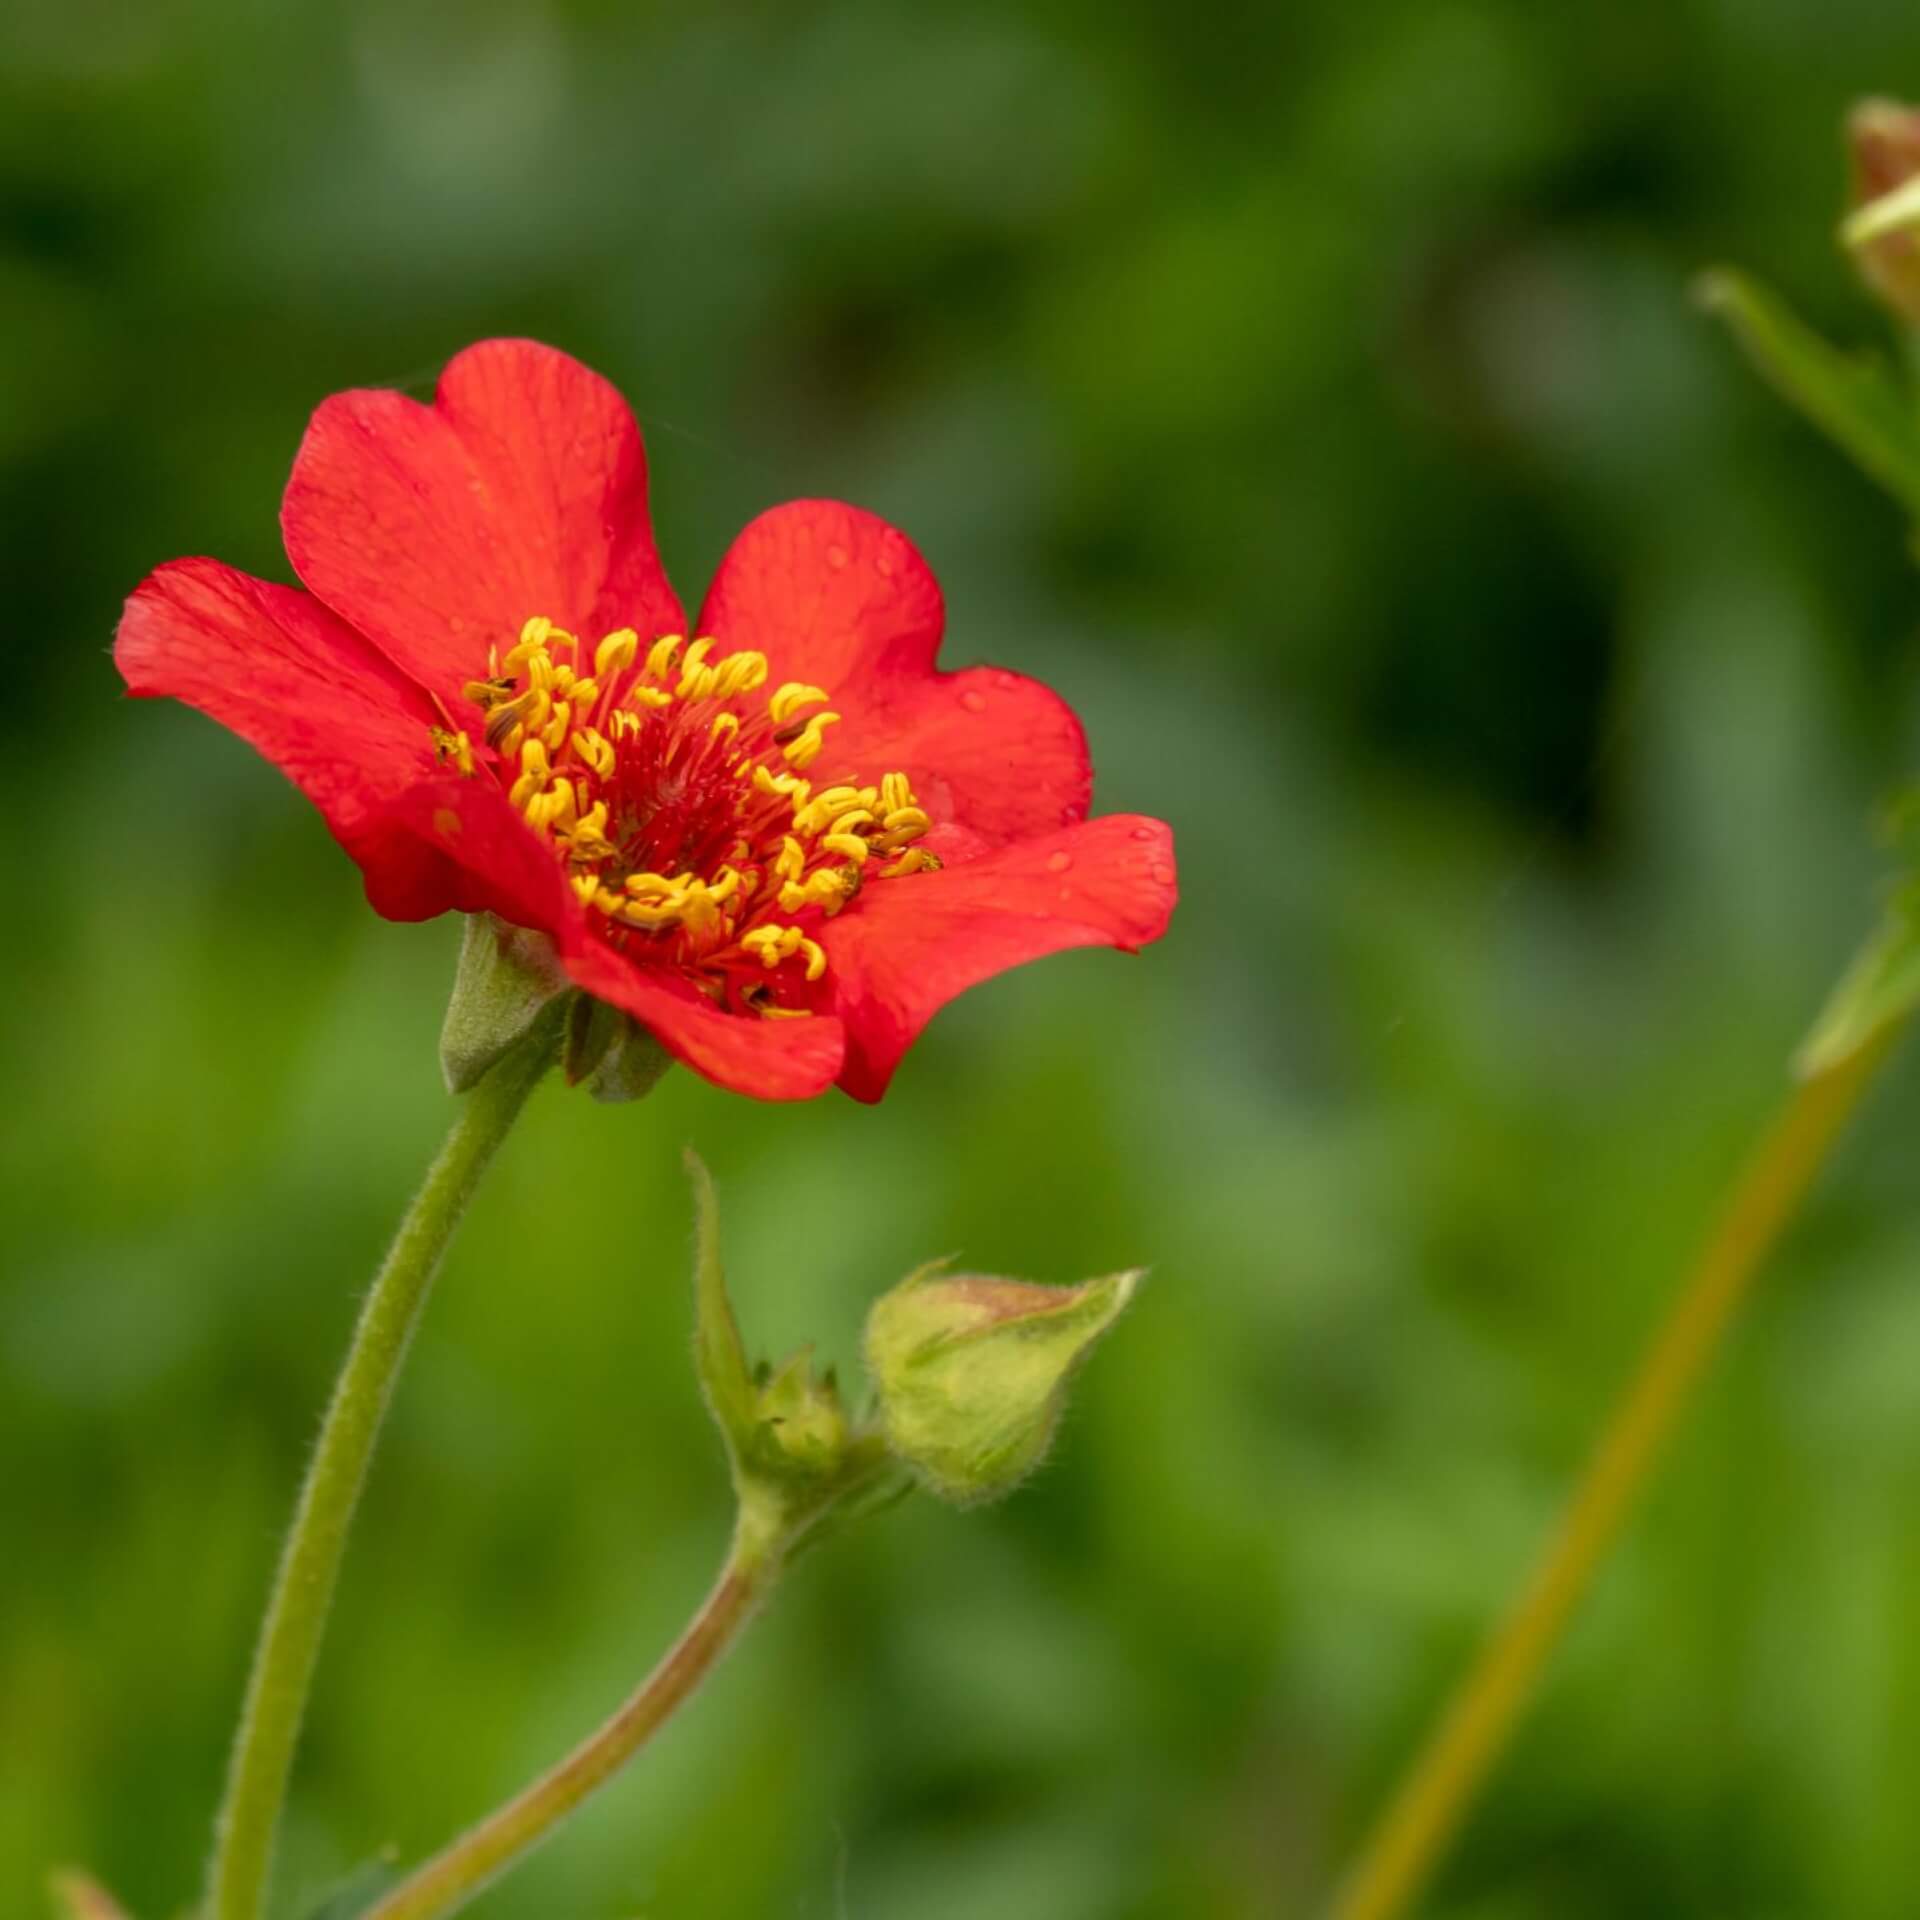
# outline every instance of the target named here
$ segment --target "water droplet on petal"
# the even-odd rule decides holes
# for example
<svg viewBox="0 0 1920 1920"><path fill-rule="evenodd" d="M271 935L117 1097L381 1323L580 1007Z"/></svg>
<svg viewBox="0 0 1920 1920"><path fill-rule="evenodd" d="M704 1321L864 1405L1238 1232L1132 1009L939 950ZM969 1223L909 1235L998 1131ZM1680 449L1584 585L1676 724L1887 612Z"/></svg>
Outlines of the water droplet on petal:
<svg viewBox="0 0 1920 1920"><path fill-rule="evenodd" d="M1156 863L1149 869L1151 878L1157 885L1172 886L1176 879L1175 869L1164 863Z"/></svg>
<svg viewBox="0 0 1920 1920"><path fill-rule="evenodd" d="M1064 851L1057 851L1049 856L1045 864L1048 871L1054 873L1063 873L1072 866L1072 855Z"/></svg>
<svg viewBox="0 0 1920 1920"><path fill-rule="evenodd" d="M1146 826L1140 826L1133 829L1131 837L1135 840L1141 842L1153 841L1157 836L1154 829Z"/></svg>
<svg viewBox="0 0 1920 1920"><path fill-rule="evenodd" d="M830 544L825 550L825 557L829 567L836 571L844 569L848 563L849 557L846 548L838 544Z"/></svg>
<svg viewBox="0 0 1920 1920"><path fill-rule="evenodd" d="M986 710L987 702L985 695L977 690L971 688L962 692L959 697L960 705L967 711L977 714Z"/></svg>
<svg viewBox="0 0 1920 1920"><path fill-rule="evenodd" d="M886 577L891 577L896 569L896 562L892 553L883 547L874 559L877 572Z"/></svg>

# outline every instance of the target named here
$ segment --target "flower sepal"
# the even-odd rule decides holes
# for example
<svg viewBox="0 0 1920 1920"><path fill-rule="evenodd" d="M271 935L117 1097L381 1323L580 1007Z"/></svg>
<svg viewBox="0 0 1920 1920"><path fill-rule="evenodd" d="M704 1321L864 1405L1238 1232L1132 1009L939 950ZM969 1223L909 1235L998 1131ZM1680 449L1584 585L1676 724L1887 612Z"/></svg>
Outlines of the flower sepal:
<svg viewBox="0 0 1920 1920"><path fill-rule="evenodd" d="M1092 1347L1124 1310L1143 1276L1138 1269L1071 1286L1047 1286L990 1276L948 1274L942 1261L921 1269L874 1303L866 1325L866 1360L879 1397L881 1430L891 1455L928 1490L953 1504L972 1505L1008 1494L1040 1465L1051 1446L1071 1378Z"/></svg>
<svg viewBox="0 0 1920 1920"><path fill-rule="evenodd" d="M832 1368L816 1373L810 1348L804 1348L776 1366L750 1364L727 1290L720 1250L717 1201L710 1174L691 1150L685 1158L696 1194L696 1370L704 1397L722 1437L740 1510L743 1536L764 1554L783 1556L821 1536L824 1521L864 1512L906 1490L907 1480L895 1467L877 1430L849 1419Z"/></svg>
<svg viewBox="0 0 1920 1920"><path fill-rule="evenodd" d="M672 1060L654 1036L627 1014L583 992L570 1004L562 1046L562 1073L569 1087L585 1083L596 1100L613 1105L639 1099L651 1091Z"/></svg>
<svg viewBox="0 0 1920 1920"><path fill-rule="evenodd" d="M572 987L546 935L510 925L487 913L466 916L461 952L440 1039L440 1060L448 1090L456 1095L470 1091L501 1058L527 1034L544 1008Z"/></svg>

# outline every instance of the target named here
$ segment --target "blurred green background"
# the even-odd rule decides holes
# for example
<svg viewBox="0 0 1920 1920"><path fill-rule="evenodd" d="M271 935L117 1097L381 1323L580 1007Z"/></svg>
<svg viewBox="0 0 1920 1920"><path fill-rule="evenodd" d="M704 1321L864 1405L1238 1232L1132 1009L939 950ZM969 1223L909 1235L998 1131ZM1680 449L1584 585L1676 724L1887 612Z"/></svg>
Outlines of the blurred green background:
<svg viewBox="0 0 1920 1920"><path fill-rule="evenodd" d="M838 492L909 528L948 588L951 664L988 658L1047 677L1087 716L1107 807L1164 814L1181 836L1185 905L1144 959L1074 954L983 989L939 1019L883 1106L758 1107L679 1074L625 1110L543 1092L472 1217L429 1315L349 1565L283 1850L283 1913L384 1843L426 1851L598 1718L695 1601L724 1542L723 1475L688 1376L686 1141L717 1169L739 1302L758 1343L852 1359L864 1302L928 1255L1053 1281L1148 1261L1152 1285L1086 1375L1053 1465L1004 1508L902 1510L807 1562L743 1655L616 1791L477 1910L493 1920L769 1915L824 1920L1222 1920L1312 1912L1514 1579L1873 901L1872 805L1917 759L1915 595L1898 516L1760 392L1687 297L1695 268L1728 257L1766 272L1832 331L1888 344L1832 248L1846 102L1920 85L1920 20L1874 0L1679 0L972 6L27 0L0 13L0 543L6 588L0 996L0 1911L32 1914L47 1863L85 1860L151 1920L190 1898L269 1562L359 1288L449 1114L432 1053L456 929L382 925L308 807L239 744L184 709L123 703L105 651L121 597L153 563L202 551L281 578L276 498L310 406L348 384L427 385L450 351L507 330L564 344L625 388L649 433L662 546L691 597L740 522L778 497ZM1897 1067L1768 1283L1427 1908L1439 1920L1912 1915L1920 1898L1920 1071Z"/></svg>

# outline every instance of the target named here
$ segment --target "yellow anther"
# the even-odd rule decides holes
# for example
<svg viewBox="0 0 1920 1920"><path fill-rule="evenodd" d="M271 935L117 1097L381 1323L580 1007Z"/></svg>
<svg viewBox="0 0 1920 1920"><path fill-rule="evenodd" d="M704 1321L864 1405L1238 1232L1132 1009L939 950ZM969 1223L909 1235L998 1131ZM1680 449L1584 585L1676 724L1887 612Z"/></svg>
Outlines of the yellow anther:
<svg viewBox="0 0 1920 1920"><path fill-rule="evenodd" d="M648 709L657 710L671 705L673 696L664 689L649 686L636 682L629 690L626 697L629 702Z"/></svg>
<svg viewBox="0 0 1920 1920"><path fill-rule="evenodd" d="M472 776L476 771L471 741L464 731L456 732L434 725L429 729L437 760L442 764L452 764L462 776Z"/></svg>
<svg viewBox="0 0 1920 1920"><path fill-rule="evenodd" d="M782 880L797 881L804 873L806 862L806 852L800 840L792 835L785 835L783 839L781 850L773 862L773 872Z"/></svg>
<svg viewBox="0 0 1920 1920"><path fill-rule="evenodd" d="M684 635L667 635L657 640L648 652L643 672L649 679L664 680L671 671L681 648L685 644Z"/></svg>
<svg viewBox="0 0 1920 1920"><path fill-rule="evenodd" d="M805 683L789 682L782 685L768 701L767 713L775 726L783 725L794 716L796 709L804 705L823 703L830 697L826 690Z"/></svg>
<svg viewBox="0 0 1920 1920"><path fill-rule="evenodd" d="M525 621L517 639L516 647L509 652L509 662L513 662L513 655L517 652L528 658L537 650L547 645L549 635L554 632L554 624L551 619L544 616L532 616Z"/></svg>
<svg viewBox="0 0 1920 1920"><path fill-rule="evenodd" d="M606 636L597 646L594 656L594 672L597 677L605 679L630 667L638 654L638 636L633 629L622 629Z"/></svg>
<svg viewBox="0 0 1920 1920"><path fill-rule="evenodd" d="M552 710L552 716L542 730L541 738L545 747L550 754L559 752L571 729L571 708L569 703L563 701L555 704Z"/></svg>
<svg viewBox="0 0 1920 1920"><path fill-rule="evenodd" d="M881 878L893 878L915 873L941 870L943 863L937 855L923 848L911 847L900 858L881 870Z"/></svg>
<svg viewBox="0 0 1920 1920"><path fill-rule="evenodd" d="M600 886L597 876L589 873L571 876L570 884L583 906L592 906L597 904Z"/></svg>
<svg viewBox="0 0 1920 1920"><path fill-rule="evenodd" d="M573 753L599 778L606 779L612 776L617 760L614 746L598 729L583 726L570 736Z"/></svg>
<svg viewBox="0 0 1920 1920"><path fill-rule="evenodd" d="M908 805L893 808L886 812L881 823L884 831L891 835L922 833L930 827L931 821L925 811L915 806Z"/></svg>
<svg viewBox="0 0 1920 1920"><path fill-rule="evenodd" d="M524 810L540 791L544 783L544 775L528 770L520 775L509 790L509 802L515 809Z"/></svg>
<svg viewBox="0 0 1920 1920"><path fill-rule="evenodd" d="M630 895L673 895L682 889L683 881L648 871L629 873L622 884Z"/></svg>
<svg viewBox="0 0 1920 1920"><path fill-rule="evenodd" d="M742 877L738 870L731 866L722 866L711 881L705 884L705 896L708 901L716 905L724 902L738 890Z"/></svg>
<svg viewBox="0 0 1920 1920"><path fill-rule="evenodd" d="M755 1011L764 1019L798 1019L812 1017L812 1010L804 1008L788 1008L773 1004L756 1004Z"/></svg>
<svg viewBox="0 0 1920 1920"><path fill-rule="evenodd" d="M816 758L824 745L824 727L838 722L841 716L829 710L811 716L800 734L781 748L783 756L796 768L804 768Z"/></svg>
<svg viewBox="0 0 1920 1920"><path fill-rule="evenodd" d="M769 664L764 654L753 650L743 650L728 655L708 670L712 677L710 691L715 697L728 698L754 691L763 685L769 674Z"/></svg>
<svg viewBox="0 0 1920 1920"><path fill-rule="evenodd" d="M788 882L781 887L777 901L784 912L797 912L810 907L819 907L830 913L838 912L859 886L859 869L845 868L820 868L800 883Z"/></svg>
<svg viewBox="0 0 1920 1920"><path fill-rule="evenodd" d="M521 764L525 772L535 774L544 782L551 772L551 765L548 751L540 739L530 738L523 745L520 755Z"/></svg>
<svg viewBox="0 0 1920 1920"><path fill-rule="evenodd" d="M835 835L851 835L856 828L871 823L873 816L869 809L861 805L838 814L831 821L831 832Z"/></svg>
<svg viewBox="0 0 1920 1920"><path fill-rule="evenodd" d="M723 711L715 716L710 729L710 738L716 740L738 732L740 723L738 717L730 711Z"/></svg>
<svg viewBox="0 0 1920 1920"><path fill-rule="evenodd" d="M809 803L810 782L793 773L775 773L763 765L754 763L752 773L752 783L757 791L769 796L791 798L796 814Z"/></svg>
<svg viewBox="0 0 1920 1920"><path fill-rule="evenodd" d="M856 833L836 831L821 837L819 845L826 850L837 853L858 865L863 864L869 855L870 849L867 841Z"/></svg>
<svg viewBox="0 0 1920 1920"><path fill-rule="evenodd" d="M879 801L883 813L889 813L914 804L914 796L906 776L899 771L884 775L879 787Z"/></svg>
<svg viewBox="0 0 1920 1920"><path fill-rule="evenodd" d="M513 694L516 682L512 675L497 675L486 679L470 681L463 686L462 696L489 712Z"/></svg>
<svg viewBox="0 0 1920 1920"><path fill-rule="evenodd" d="M576 712L589 712L600 696L600 688L592 678L573 678L565 689L566 696Z"/></svg>
<svg viewBox="0 0 1920 1920"><path fill-rule="evenodd" d="M712 675L703 663L714 642L710 638L701 637L694 640L688 645L681 659L681 677L674 690L677 698L684 700L701 696L704 689L711 685Z"/></svg>
<svg viewBox="0 0 1920 1920"><path fill-rule="evenodd" d="M815 982L823 976L827 969L826 955L818 943L810 938L802 938L798 944L797 951L805 959L805 977L808 982Z"/></svg>

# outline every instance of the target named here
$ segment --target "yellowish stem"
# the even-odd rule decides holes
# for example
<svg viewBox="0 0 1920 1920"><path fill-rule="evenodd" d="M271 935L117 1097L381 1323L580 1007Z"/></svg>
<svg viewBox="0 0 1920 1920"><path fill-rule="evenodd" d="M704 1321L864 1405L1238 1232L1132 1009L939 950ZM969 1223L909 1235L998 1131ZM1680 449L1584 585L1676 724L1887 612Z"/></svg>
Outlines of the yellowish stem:
<svg viewBox="0 0 1920 1920"><path fill-rule="evenodd" d="M1504 1620L1454 1696L1377 1827L1332 1910L1333 1920L1393 1920L1409 1911L1507 1739L1546 1661L1627 1517L1633 1501L1754 1276L1791 1219L1849 1116L1905 1022L1894 1023L1853 1055L1802 1081L1751 1159L1711 1236L1615 1409L1551 1541Z"/></svg>

